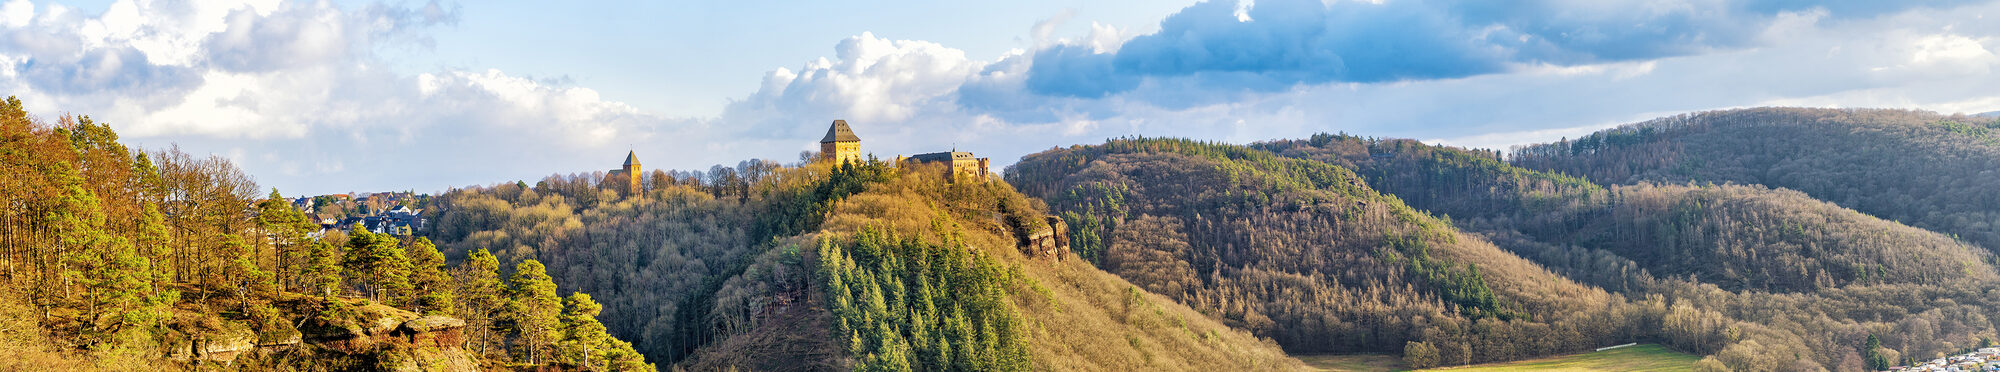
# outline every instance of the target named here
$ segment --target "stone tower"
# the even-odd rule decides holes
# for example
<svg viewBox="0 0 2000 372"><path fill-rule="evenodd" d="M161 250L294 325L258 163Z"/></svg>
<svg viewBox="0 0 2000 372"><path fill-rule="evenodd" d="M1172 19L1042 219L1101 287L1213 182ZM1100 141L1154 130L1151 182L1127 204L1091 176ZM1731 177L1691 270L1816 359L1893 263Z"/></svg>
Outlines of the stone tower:
<svg viewBox="0 0 2000 372"><path fill-rule="evenodd" d="M854 162L858 164L862 161L859 149L859 139L844 120L834 120L821 142L821 159L839 162Z"/></svg>
<svg viewBox="0 0 2000 372"><path fill-rule="evenodd" d="M635 151L628 151L628 156L621 169L615 169L607 172L605 183L607 185L621 185L625 187L628 192L636 193L642 190L641 180L642 178L641 163L636 157Z"/></svg>

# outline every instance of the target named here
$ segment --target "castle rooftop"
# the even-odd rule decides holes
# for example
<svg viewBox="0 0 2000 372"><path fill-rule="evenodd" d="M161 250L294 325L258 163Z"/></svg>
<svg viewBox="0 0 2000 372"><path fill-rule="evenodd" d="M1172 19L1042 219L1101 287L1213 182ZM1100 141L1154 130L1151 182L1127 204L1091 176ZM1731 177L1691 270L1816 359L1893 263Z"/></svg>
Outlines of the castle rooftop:
<svg viewBox="0 0 2000 372"><path fill-rule="evenodd" d="M848 142L856 142L860 141L858 137L854 135L851 129L844 120L835 120L829 128L828 132L820 142L823 143Z"/></svg>

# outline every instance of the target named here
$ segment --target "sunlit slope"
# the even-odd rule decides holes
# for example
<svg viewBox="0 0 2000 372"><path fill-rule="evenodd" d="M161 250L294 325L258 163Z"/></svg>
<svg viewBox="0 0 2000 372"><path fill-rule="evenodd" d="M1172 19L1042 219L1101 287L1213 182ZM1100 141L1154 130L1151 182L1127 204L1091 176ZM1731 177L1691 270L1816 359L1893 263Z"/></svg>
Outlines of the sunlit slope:
<svg viewBox="0 0 2000 372"><path fill-rule="evenodd" d="M1008 171L1009 181L1029 194L1041 197L1070 221L1079 253L1138 285L1180 300L1210 316L1273 338L1292 352L1400 352L1417 342L1438 349L1445 365L1519 358L1589 349L1651 334L1642 318L1614 315L1633 311L1619 298L1563 278L1472 235L1460 233L1448 223L1408 207L1395 197L1377 193L1350 170L1324 163L1280 157L1261 150L1183 140L1120 139L1102 145L1053 150L1029 156Z"/></svg>
<svg viewBox="0 0 2000 372"><path fill-rule="evenodd" d="M1608 184L1701 182L1755 184L1801 191L1813 197L1883 218L1960 237L1991 250L2000 249L2000 193L1991 192L1993 185L2000 185L2000 118L1949 116L1920 111L1849 109L1758 108L1677 115L1601 131L1581 138L1515 149L1510 159L1517 166L1581 176Z"/></svg>
<svg viewBox="0 0 2000 372"><path fill-rule="evenodd" d="M1607 272L1642 270L1653 275L1692 278L1729 288L1774 291L1803 291L1854 284L1893 283L1940 284L1994 279L1988 253L1939 234L1868 216L1790 190L1714 184L1652 184L1599 186L1575 177L1519 168L1498 160L1498 153L1424 144L1401 139L1369 139L1340 135L1318 135L1308 140L1274 141L1255 145L1285 156L1325 162L1355 169L1373 186L1432 213L1451 216L1458 227L1505 236L1516 233L1544 244L1598 250L1637 262L1633 268L1590 264L1567 273L1613 290L1631 287L1620 278L1597 279ZM1542 262L1565 270L1574 261L1594 261L1589 257L1550 257ZM1533 247L1502 244L1517 251L1536 251Z"/></svg>
<svg viewBox="0 0 2000 372"><path fill-rule="evenodd" d="M904 170L836 203L818 232L784 239L782 247L801 247L792 259L784 248L752 265L746 278L765 273L804 272L811 292L800 303L811 310L785 311L807 320L765 322L700 352L692 368L789 369L793 366L817 366L834 369L886 367L1057 370L1177 370L1181 371L1296 370L1304 367L1271 342L1228 327L1163 296L1155 295L1073 257L1034 257L1022 252L1006 221L1010 217L1040 217L1045 210L1000 181L948 183L931 172ZM964 362L961 339L992 349L970 353L1003 355L983 361ZM964 338L949 327L958 313L972 314L969 328L977 337ZM983 297L950 291L992 292L999 301L991 309L977 310ZM867 326L877 315L870 307L884 308L896 324ZM819 350L802 349L793 343L819 345ZM757 355L759 350L774 351L774 355ZM885 273L902 280L883 280ZM1007 356L1016 347L1021 355Z"/></svg>

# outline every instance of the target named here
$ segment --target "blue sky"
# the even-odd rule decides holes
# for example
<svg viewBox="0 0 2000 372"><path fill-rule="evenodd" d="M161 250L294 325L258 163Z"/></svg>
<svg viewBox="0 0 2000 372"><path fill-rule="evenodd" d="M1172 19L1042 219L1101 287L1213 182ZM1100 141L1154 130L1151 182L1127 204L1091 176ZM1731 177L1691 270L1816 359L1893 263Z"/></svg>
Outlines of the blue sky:
<svg viewBox="0 0 2000 372"><path fill-rule="evenodd" d="M44 120L72 112L113 124L130 144L229 157L264 185L292 194L415 189L429 191L613 168L633 148L649 168L701 169L752 158L794 161L834 119L848 119L869 150L884 157L957 148L993 157L1000 166L1034 151L1128 135L1181 136L1241 143L1334 131L1493 148L1573 136L1613 125L1683 112L1755 106L1884 107L1972 113L2000 110L2000 21L2000 1L1554 0L1471 2L1433 0L1091 1L929 2L906 1L568 2L31 1L0 0L0 94L20 96Z"/></svg>

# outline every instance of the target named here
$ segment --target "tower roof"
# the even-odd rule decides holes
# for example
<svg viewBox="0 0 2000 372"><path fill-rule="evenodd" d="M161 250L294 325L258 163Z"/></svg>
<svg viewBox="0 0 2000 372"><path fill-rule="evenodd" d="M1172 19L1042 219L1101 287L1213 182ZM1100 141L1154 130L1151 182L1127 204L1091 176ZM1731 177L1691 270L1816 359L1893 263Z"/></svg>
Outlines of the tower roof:
<svg viewBox="0 0 2000 372"><path fill-rule="evenodd" d="M844 120L834 120L824 138L820 141L821 143L844 142L856 142L860 141L858 137L854 135L851 129Z"/></svg>
<svg viewBox="0 0 2000 372"><path fill-rule="evenodd" d="M628 151L628 156L623 165L629 166L634 165L639 165L640 161L636 157L635 151Z"/></svg>

